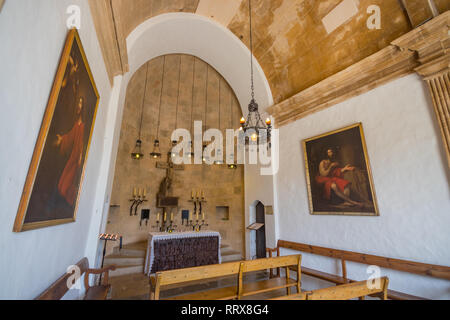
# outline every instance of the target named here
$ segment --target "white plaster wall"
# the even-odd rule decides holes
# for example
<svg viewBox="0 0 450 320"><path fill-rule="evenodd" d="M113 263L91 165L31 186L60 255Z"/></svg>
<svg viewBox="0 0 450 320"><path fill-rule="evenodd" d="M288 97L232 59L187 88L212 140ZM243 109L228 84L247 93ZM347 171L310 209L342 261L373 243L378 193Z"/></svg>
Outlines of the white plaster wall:
<svg viewBox="0 0 450 320"><path fill-rule="evenodd" d="M416 75L410 75L295 122L280 129L280 169L276 178L279 213L279 239L427 263L450 266L450 196L448 170L443 156L440 135L432 109L429 95L422 80ZM301 140L352 124L359 122L363 124L379 207L380 217L311 216L309 212L304 159ZM450 282L430 277L425 277L387 270L382 273L389 276L391 289L434 299L450 299ZM341 272L339 264L334 260L305 254L302 265L328 272ZM366 266L350 263L348 267L349 277L355 279L367 279ZM321 282L313 282L305 277L304 286L308 289L331 285ZM290 253L284 249L283 254Z"/></svg>
<svg viewBox="0 0 450 320"><path fill-rule="evenodd" d="M84 257L90 230L97 232L98 228L91 226L91 220L94 214L102 211L102 201L95 202L104 145L104 137L110 93L110 86L89 8L87 0L15 0L6 2L0 14L0 42L2 47L0 51L0 197L0 299L33 299L66 271L68 266L74 264ZM67 33L66 22L68 16L66 12L67 7L73 4L80 6L82 15L80 35L100 94L100 101L79 206L76 223L69 224L20 233L13 233L12 228L32 155Z"/></svg>

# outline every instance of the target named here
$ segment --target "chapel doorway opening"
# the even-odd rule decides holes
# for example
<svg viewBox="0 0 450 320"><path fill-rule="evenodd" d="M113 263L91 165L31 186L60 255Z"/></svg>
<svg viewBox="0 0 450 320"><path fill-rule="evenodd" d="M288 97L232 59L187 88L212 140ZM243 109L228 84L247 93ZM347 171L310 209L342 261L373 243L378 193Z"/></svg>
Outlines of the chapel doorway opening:
<svg viewBox="0 0 450 320"><path fill-rule="evenodd" d="M263 226L257 230L256 231L255 243L256 249L256 257L257 259L266 258L266 240L265 219L265 208L263 204L259 201L256 205L256 223L263 224Z"/></svg>

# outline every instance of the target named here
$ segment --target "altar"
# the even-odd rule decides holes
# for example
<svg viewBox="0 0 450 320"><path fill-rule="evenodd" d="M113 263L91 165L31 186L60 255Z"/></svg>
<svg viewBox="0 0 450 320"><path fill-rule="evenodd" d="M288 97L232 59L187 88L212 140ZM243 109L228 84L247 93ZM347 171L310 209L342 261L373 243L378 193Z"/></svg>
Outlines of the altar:
<svg viewBox="0 0 450 320"><path fill-rule="evenodd" d="M191 232L169 233L153 232L149 234L146 258L145 263L145 274L149 275L157 272L178 269L217 264L221 264L221 255L220 253L221 239L220 233L211 231L203 231L199 232Z"/></svg>

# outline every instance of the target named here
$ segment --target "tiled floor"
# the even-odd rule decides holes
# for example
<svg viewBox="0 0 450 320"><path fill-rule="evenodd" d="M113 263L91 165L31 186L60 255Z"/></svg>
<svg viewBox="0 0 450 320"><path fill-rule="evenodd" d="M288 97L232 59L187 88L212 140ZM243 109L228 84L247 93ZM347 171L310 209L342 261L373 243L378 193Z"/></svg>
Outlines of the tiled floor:
<svg viewBox="0 0 450 320"><path fill-rule="evenodd" d="M110 282L112 286L111 295L112 300L149 300L149 278L143 274L133 274L112 278L111 278ZM236 277L229 277L227 278L221 278L217 280L197 282L194 284L169 288L161 292L161 299L202 291L223 287L231 286L236 284ZM286 294L286 290L279 290L272 292L250 297L246 300L262 300L282 296ZM259 272L244 276L244 282L253 282L267 279L269 275L265 272Z"/></svg>

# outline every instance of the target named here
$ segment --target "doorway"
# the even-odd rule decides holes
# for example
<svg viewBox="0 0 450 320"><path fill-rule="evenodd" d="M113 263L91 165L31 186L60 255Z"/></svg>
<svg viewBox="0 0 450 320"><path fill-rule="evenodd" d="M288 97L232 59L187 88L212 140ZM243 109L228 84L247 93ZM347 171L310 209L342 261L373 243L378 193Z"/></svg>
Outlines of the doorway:
<svg viewBox="0 0 450 320"><path fill-rule="evenodd" d="M264 225L260 229L256 230L256 255L257 259L264 258L266 258L266 243L265 222L265 209L264 205L260 202L258 202L256 206L256 223L260 223Z"/></svg>

